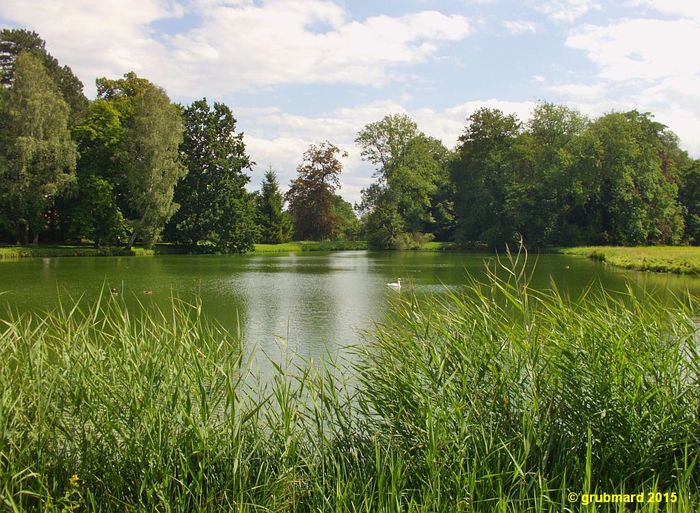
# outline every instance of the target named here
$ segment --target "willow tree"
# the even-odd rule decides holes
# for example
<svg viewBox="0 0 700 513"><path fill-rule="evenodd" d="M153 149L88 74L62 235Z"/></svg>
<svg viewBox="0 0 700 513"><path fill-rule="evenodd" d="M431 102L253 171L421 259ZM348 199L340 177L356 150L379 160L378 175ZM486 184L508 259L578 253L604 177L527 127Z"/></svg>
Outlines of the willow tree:
<svg viewBox="0 0 700 513"><path fill-rule="evenodd" d="M45 226L45 211L53 205L57 196L75 181L75 170L77 153L68 128L69 108L39 58L27 52L21 52L14 63L12 85L2 96L2 122L0 126L0 186L1 222L16 235L18 242L27 243L31 234L36 244Z"/></svg>
<svg viewBox="0 0 700 513"><path fill-rule="evenodd" d="M339 221L333 212L335 191L340 188L339 176L342 170L342 165L338 157L346 157L347 153L342 151L336 146L327 141L318 145L311 144L303 156L303 162L297 167L298 177L293 180L286 195L290 212L294 221L295 237L299 239L322 240L331 238Z"/></svg>

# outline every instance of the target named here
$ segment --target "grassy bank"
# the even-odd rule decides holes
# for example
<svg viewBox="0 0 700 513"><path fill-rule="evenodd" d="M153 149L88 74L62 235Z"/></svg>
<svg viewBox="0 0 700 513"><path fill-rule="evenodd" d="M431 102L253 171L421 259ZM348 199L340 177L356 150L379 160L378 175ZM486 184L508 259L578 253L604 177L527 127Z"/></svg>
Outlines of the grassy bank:
<svg viewBox="0 0 700 513"><path fill-rule="evenodd" d="M106 247L98 249L92 246L84 245L0 246L0 259L12 259L30 257L63 257L86 256L150 256L164 254L194 254L198 252L190 247L167 244L158 244L152 249L135 247L128 251L120 247ZM369 250L367 241L353 241L339 240L337 241L301 241L277 244L255 244L253 254L299 252L326 251ZM453 243L439 242L428 242L417 251L443 251L456 249ZM202 247L201 253L210 253L208 249Z"/></svg>
<svg viewBox="0 0 700 513"><path fill-rule="evenodd" d="M150 250L138 247L128 251L121 247L111 247L95 248L94 246L78 245L41 245L37 246L0 246L0 259L12 259L32 257L64 257L87 256L150 255L155 254L155 250Z"/></svg>
<svg viewBox="0 0 700 513"><path fill-rule="evenodd" d="M644 271L666 272L686 274L693 274L700 273L700 247L655 246L641 247L609 247L600 246L596 247L589 247L567 248L558 250L563 253L584 256L605 262L609 264L620 268Z"/></svg>
<svg viewBox="0 0 700 513"><path fill-rule="evenodd" d="M165 254L197 254L196 248L171 244L158 244L152 250L141 247L135 247L130 250L126 250L122 247L110 247L96 248L90 245L50 245L28 246L0 246L0 259L13 259L31 257L121 256L149 256ZM280 244L256 244L253 253L271 253L321 251L361 250L368 250L367 241L302 241ZM210 248L201 248L201 253L211 253Z"/></svg>
<svg viewBox="0 0 700 513"><path fill-rule="evenodd" d="M288 373L280 367L272 386L263 390L249 384L237 339L203 319L200 306L174 301L168 312L125 311L119 298L108 295L90 308L65 307L43 317L19 316L0 326L0 481L0 504L9 511L123 511L424 512L498 512L624 511L619 503L583 509L581 494L643 493L645 499L636 511L660 511L648 498L662 498L661 510L671 512L697 511L700 506L700 362L691 305L662 306L650 298L620 300L595 289L575 304L554 293L532 293L519 270L440 300L396 299L393 321L377 327L359 351L359 363L344 373L357 386L348 388L328 374L303 365Z"/></svg>
<svg viewBox="0 0 700 513"><path fill-rule="evenodd" d="M353 241L340 240L336 241L302 241L277 244L255 244L254 253L269 253L292 252L323 251L368 250L368 245L366 241Z"/></svg>

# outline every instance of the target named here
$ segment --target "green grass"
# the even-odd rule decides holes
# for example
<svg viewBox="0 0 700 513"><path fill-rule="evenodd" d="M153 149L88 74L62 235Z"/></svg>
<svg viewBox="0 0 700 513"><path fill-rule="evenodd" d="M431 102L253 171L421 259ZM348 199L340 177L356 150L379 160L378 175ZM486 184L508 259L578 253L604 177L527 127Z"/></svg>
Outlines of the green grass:
<svg viewBox="0 0 700 513"><path fill-rule="evenodd" d="M424 244L419 250L424 251L446 251L456 249L455 244L450 242L438 242L432 241Z"/></svg>
<svg viewBox="0 0 700 513"><path fill-rule="evenodd" d="M121 247L104 247L99 249L89 245L50 245L28 246L0 246L0 259L13 259L31 257L63 257L86 256L150 256L162 254L182 254L190 252L192 248L170 244L158 244L152 250L137 246L128 251ZM368 249L367 241L344 241L304 241L279 244L255 244L254 253L270 253L320 251L362 250Z"/></svg>
<svg viewBox="0 0 700 513"><path fill-rule="evenodd" d="M0 325L0 508L9 511L210 512L498 512L626 511L618 503L586 508L567 500L567 493L675 493L676 501L658 506L645 502L636 512L688 512L700 509L700 358L693 319L697 304L692 298L668 308L650 297L611 296L595 288L574 303L554 291L534 292L528 286L522 263L516 260L483 283L473 281L466 291L419 302L410 296L395 298L391 320L377 326L357 349L357 363L348 368L324 370L300 360L288 368L277 366L272 384L263 388L248 377L238 338L204 319L200 305L174 300L166 311L147 309L127 312L118 296L107 295L90 307L72 304L42 316L18 315ZM349 378L351 387L334 376Z"/></svg>
<svg viewBox="0 0 700 513"><path fill-rule="evenodd" d="M366 241L353 241L340 240L336 241L302 241L277 244L255 244L254 253L270 253L293 252L322 251L367 250L368 246Z"/></svg>
<svg viewBox="0 0 700 513"><path fill-rule="evenodd" d="M95 248L94 246L78 245L40 245L38 246L0 246L0 259L11 259L31 257L62 257L85 256L102 256L125 255L149 255L156 254L154 250L136 247L129 251L119 247L111 247Z"/></svg>
<svg viewBox="0 0 700 513"><path fill-rule="evenodd" d="M667 272L685 274L695 274L700 273L700 247L657 246L635 247L609 247L600 246L596 247L587 247L567 248L558 250L563 253L584 256L605 262L611 265L621 268L644 271Z"/></svg>

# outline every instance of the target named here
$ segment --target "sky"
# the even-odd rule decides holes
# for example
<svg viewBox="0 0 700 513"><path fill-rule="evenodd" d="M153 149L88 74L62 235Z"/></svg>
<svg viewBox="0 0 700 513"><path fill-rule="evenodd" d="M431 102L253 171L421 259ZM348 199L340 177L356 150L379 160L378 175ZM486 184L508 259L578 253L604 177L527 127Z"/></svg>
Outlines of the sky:
<svg viewBox="0 0 700 513"><path fill-rule="evenodd" d="M172 100L185 104L203 97L228 104L238 121L237 130L244 132L248 153L256 163L251 174L251 188L257 188L265 171L272 165L285 188L309 144L328 140L347 151L339 193L350 202L359 201L361 190L372 182L373 167L362 160L354 140L362 127L389 114L405 113L417 122L419 129L453 149L469 115L480 107L495 107L526 121L534 105L542 101L566 104L593 118L607 112L635 109L652 113L679 136L682 147L697 159L700 151L700 0L385 0L1 0L0 26L35 30L46 40L48 51L82 80L88 98L94 98L96 77L116 78L132 70L164 88Z"/></svg>

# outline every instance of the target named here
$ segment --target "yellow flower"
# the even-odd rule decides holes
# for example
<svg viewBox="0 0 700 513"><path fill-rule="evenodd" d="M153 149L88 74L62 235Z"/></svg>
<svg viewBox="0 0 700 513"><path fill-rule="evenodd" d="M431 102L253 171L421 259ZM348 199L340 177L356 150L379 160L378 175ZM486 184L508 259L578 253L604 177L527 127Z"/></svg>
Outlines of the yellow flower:
<svg viewBox="0 0 700 513"><path fill-rule="evenodd" d="M79 483L80 479L77 474L73 474L70 479L70 484L73 486L77 486Z"/></svg>

